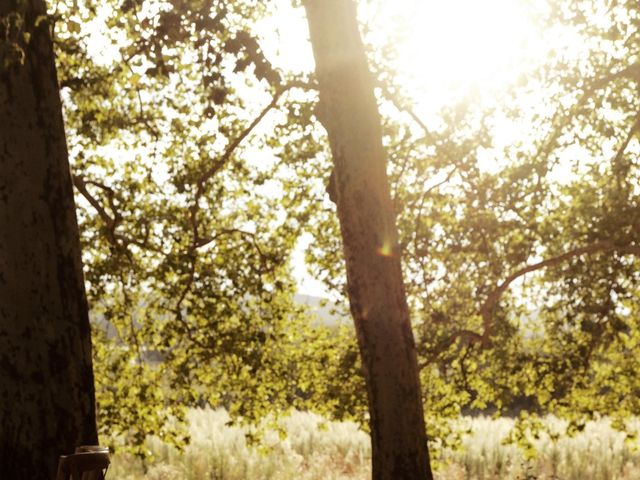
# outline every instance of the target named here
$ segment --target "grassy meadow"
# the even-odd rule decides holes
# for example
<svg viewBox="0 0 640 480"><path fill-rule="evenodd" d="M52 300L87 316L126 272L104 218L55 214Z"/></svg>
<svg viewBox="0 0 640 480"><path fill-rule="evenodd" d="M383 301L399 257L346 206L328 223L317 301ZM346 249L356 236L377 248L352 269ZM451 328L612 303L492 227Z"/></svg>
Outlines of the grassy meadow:
<svg viewBox="0 0 640 480"><path fill-rule="evenodd" d="M228 425L229 417L225 410L193 410L188 413L191 444L181 453L156 439L150 439L147 444L152 457L145 463L125 453L115 453L107 478L123 480L235 480L252 479L259 480L370 479L370 451L368 437L355 424L347 422L330 422L312 413L296 412L279 422L281 429L267 429L261 445L248 445L243 428ZM539 454L535 460L526 461L517 447L501 443L514 422L509 419L461 418L462 427L472 432L464 438L462 451L443 451L443 465L436 473L437 480L488 479L522 480L537 479L580 480L640 480L640 450L624 442L624 435L612 429L606 419L593 422L574 438L561 438L555 441L547 437L540 438L535 444ZM548 419L555 431L562 428L561 421Z"/></svg>

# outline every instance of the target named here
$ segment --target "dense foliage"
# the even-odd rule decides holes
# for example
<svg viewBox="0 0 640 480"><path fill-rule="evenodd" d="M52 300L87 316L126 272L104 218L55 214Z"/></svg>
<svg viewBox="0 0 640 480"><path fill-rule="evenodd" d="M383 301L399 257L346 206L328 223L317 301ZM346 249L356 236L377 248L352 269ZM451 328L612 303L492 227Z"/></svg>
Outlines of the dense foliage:
<svg viewBox="0 0 640 480"><path fill-rule="evenodd" d="M294 88L307 88L304 79L286 78L268 63L247 27L266 10L257 2L213 5L207 2L115 2L109 3L58 4L52 16L59 21L55 35L70 146L82 226L87 282L95 321L94 350L101 432L113 438L124 433L123 443L143 454L142 444L147 434L155 434L179 444L186 440L179 427L184 408L190 405L225 405L236 419L252 422L272 412L311 406L336 416L353 415L356 401L340 402L345 386L359 381L344 374L356 359L349 333L311 324L302 307L294 303L295 286L287 263L311 204L298 201L316 182L293 189L288 186L294 179L290 165L300 161L280 144L290 135L311 136L293 120L299 108L291 97L283 110L280 106ZM276 129L270 133L261 128L266 122Z"/></svg>

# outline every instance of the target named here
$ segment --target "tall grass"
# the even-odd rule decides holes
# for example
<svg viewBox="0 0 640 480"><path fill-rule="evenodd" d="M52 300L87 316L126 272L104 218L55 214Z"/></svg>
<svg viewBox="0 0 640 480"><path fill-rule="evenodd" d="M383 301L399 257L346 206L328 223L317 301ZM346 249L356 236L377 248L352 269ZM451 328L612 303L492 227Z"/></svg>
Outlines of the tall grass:
<svg viewBox="0 0 640 480"><path fill-rule="evenodd" d="M464 438L462 451L445 451L443 457L446 465L438 478L445 480L469 479L486 480L492 479L583 480L640 480L640 453L637 446L625 442L625 434L612 429L608 420L604 419L588 423L583 432L572 438L560 436L555 440L545 433L533 442L538 454L535 459L527 461L519 448L513 445L506 445L502 442L513 426L513 420L504 418L495 419L481 418L462 418L464 426L471 429L473 433ZM549 416L545 421L550 431L560 433L564 431L567 423ZM640 427L640 422L634 421L634 429Z"/></svg>
<svg viewBox="0 0 640 480"><path fill-rule="evenodd" d="M312 413L296 412L279 421L279 428L267 429L260 444L252 445L246 441L246 429L228 424L230 416L223 410L190 410L188 417L191 443L182 453L156 439L149 439L147 445L152 457L145 463L126 454L116 453L107 478L123 480L242 480L295 479L304 480L370 479L370 450L368 437L351 422L330 422ZM462 451L443 451L443 466L435 476L440 480L488 480L492 479L519 480L535 479L580 480L640 480L640 452L624 442L624 434L612 430L607 420L592 422L577 437L553 439L543 436L534 442L540 456L527 462L518 447L501 443L514 423L509 419L463 418L461 426L473 432L464 438ZM546 422L557 432L563 428L562 421L550 418Z"/></svg>
<svg viewBox="0 0 640 480"><path fill-rule="evenodd" d="M154 438L149 439L147 446L152 456L146 464L126 454L115 454L107 478L126 480L148 479L153 480L196 480L293 479L364 479L369 477L370 449L368 436L353 423L345 422L327 422L322 417L309 413L295 412L279 421L281 429L267 429L261 443L254 445L248 444L245 435L246 429L228 424L230 418L225 410L191 410L188 415L191 443L182 453Z"/></svg>

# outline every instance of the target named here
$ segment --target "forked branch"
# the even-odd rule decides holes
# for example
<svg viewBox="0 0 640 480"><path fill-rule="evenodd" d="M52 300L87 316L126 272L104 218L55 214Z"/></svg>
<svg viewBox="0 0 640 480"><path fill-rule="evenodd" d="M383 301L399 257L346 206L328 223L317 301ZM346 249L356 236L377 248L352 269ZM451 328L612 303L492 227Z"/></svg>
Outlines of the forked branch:
<svg viewBox="0 0 640 480"><path fill-rule="evenodd" d="M493 314L496 306L501 297L514 281L523 276L529 273L549 267L555 266L574 258L585 255L592 255L597 253L614 252L622 254L628 254L640 256L640 245L628 245L624 246L618 245L610 240L605 240L571 250L562 254L527 266L512 273L491 292L481 306L479 311L482 319L483 324L482 343L488 345L491 332L491 326Z"/></svg>

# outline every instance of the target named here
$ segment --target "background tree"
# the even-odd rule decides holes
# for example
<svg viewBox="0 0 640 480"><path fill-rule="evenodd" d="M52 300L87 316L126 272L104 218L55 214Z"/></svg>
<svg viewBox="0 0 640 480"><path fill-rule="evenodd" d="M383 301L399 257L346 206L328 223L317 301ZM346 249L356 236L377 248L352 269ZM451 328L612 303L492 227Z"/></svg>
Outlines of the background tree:
<svg viewBox="0 0 640 480"><path fill-rule="evenodd" d="M358 27L355 3L350 0L318 1L303 1L307 15L320 92L317 115L327 131L334 163L328 190L337 207L346 267L348 296L358 338L368 395L372 447L373 479L421 479L432 478L427 447L415 349L402 277L394 211L386 171L386 156L382 143L382 134L372 81Z"/></svg>

